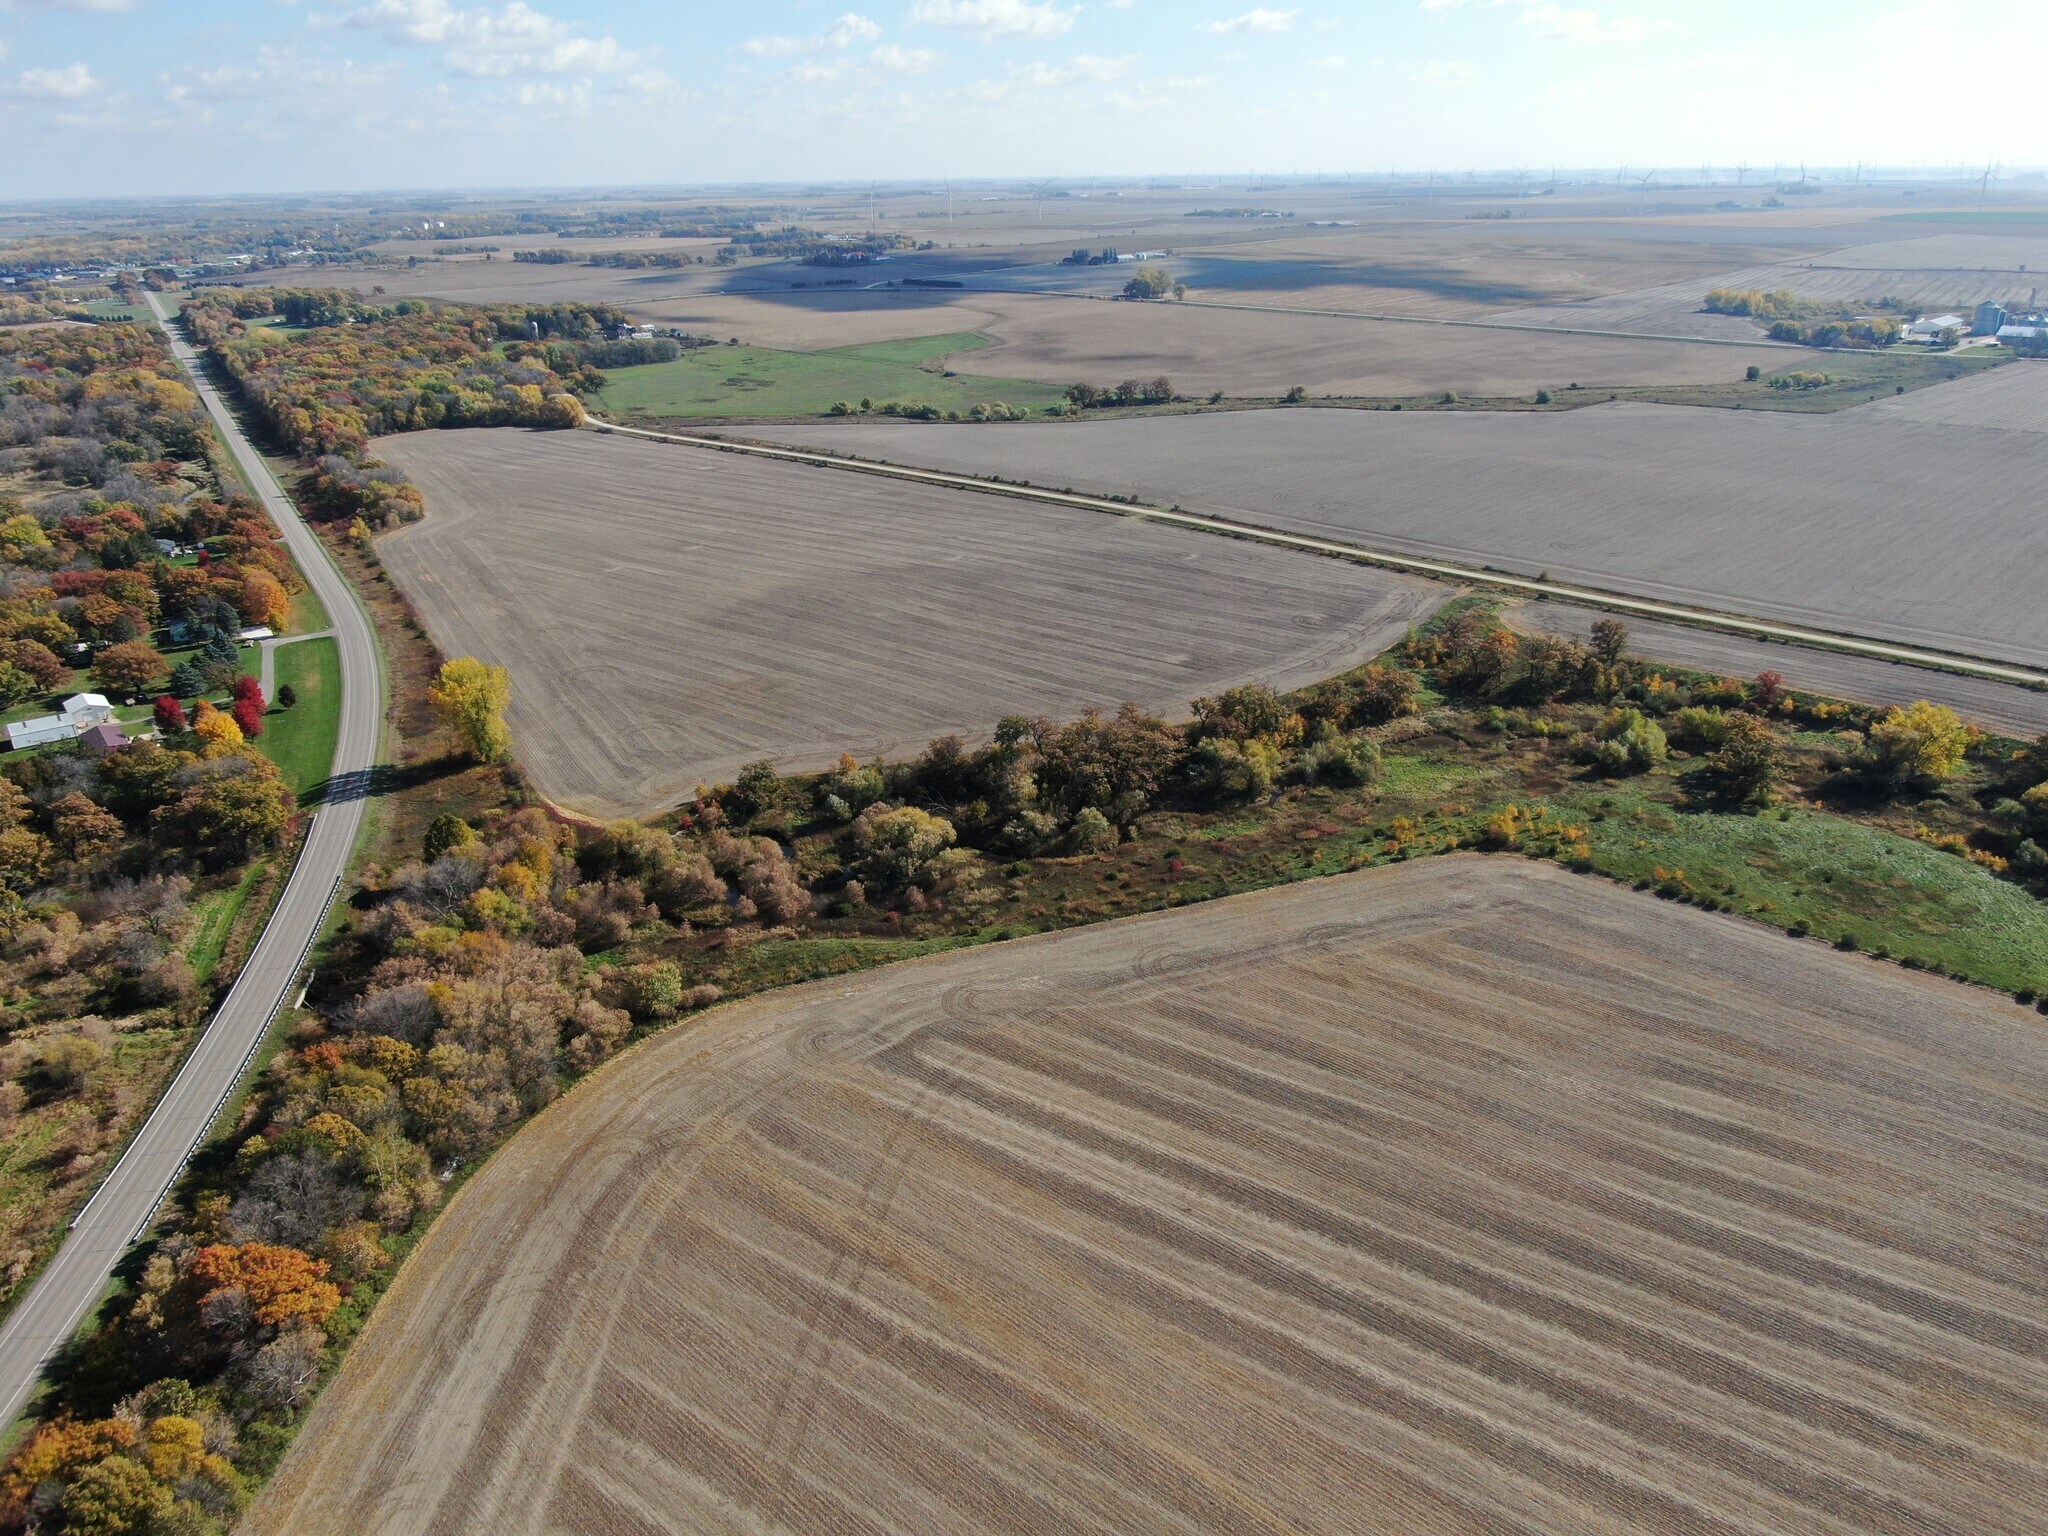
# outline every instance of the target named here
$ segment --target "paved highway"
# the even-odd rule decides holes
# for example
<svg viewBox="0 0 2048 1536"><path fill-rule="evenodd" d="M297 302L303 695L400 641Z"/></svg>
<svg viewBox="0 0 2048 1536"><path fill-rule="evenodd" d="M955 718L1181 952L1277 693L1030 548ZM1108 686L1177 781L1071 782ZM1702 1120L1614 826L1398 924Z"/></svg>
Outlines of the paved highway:
<svg viewBox="0 0 2048 1536"><path fill-rule="evenodd" d="M162 1198L237 1083L288 992L294 990L307 954L348 866L363 816L370 771L378 759L384 688L374 632L352 591L203 375L193 349L172 335L173 351L190 374L220 435L282 532L294 557L331 616L340 651L343 689L340 729L327 798L315 815L284 893L239 977L163 1098L80 1216L61 1247L0 1329L0 1426L12 1421L34 1387L45 1362L104 1294L113 1266L153 1217ZM165 313L153 293L150 304L161 322Z"/></svg>

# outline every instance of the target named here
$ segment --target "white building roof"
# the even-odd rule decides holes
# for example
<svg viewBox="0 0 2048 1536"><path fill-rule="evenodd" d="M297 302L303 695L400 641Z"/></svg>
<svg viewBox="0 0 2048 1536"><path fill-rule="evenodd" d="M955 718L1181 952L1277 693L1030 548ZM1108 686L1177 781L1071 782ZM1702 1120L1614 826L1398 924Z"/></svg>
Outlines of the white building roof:
<svg viewBox="0 0 2048 1536"><path fill-rule="evenodd" d="M9 747L18 748L67 739L77 734L80 728L76 723L62 716L50 715L14 722L7 727Z"/></svg>
<svg viewBox="0 0 2048 1536"><path fill-rule="evenodd" d="M97 693L82 693L65 699L62 704L63 715L68 718L90 711L111 711L113 707L105 696Z"/></svg>
<svg viewBox="0 0 2048 1536"><path fill-rule="evenodd" d="M244 642L260 641L273 638L274 632L270 626L254 626L241 629L238 633L238 639Z"/></svg>
<svg viewBox="0 0 2048 1536"><path fill-rule="evenodd" d="M2009 325L2000 327L1996 334L1997 339L2033 339L2048 336L2048 326Z"/></svg>

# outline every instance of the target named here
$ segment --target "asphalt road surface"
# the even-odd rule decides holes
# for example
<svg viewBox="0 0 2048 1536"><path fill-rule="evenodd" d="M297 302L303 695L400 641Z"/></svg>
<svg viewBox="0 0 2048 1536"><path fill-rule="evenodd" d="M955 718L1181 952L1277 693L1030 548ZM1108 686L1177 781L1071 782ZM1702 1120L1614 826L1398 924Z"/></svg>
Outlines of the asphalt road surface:
<svg viewBox="0 0 2048 1536"><path fill-rule="evenodd" d="M331 616L341 655L343 693L339 735L326 799L315 814L285 891L239 977L163 1098L79 1217L61 1247L0 1329L0 1427L12 1421L34 1388L45 1362L104 1294L114 1265L144 1228L244 1071L288 992L294 990L307 953L350 861L361 823L371 770L378 759L383 683L373 630L352 591L203 375L194 351L174 335L170 342L242 472L284 534L294 558ZM164 313L153 294L149 298L160 321Z"/></svg>

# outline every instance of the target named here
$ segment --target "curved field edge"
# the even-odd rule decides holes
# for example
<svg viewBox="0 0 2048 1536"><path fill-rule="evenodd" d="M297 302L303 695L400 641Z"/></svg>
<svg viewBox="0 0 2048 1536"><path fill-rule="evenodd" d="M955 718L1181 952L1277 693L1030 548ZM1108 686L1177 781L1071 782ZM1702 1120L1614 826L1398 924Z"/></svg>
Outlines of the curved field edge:
<svg viewBox="0 0 2048 1536"><path fill-rule="evenodd" d="M924 1530L971 1523L978 1497L1001 1497L1004 1530L1058 1530L1080 1500L1104 1529L1213 1530L1222 1511L1360 1533L1433 1530L1471 1495L1531 1531L1613 1532L1737 1518L1745 1531L1822 1533L1991 1526L2040 1495L2041 1472L1983 1426L2044 1421L2018 1342L2048 1328L2024 1280L2024 1246L1959 1213L1989 1199L2016 1221L2048 1200L2020 1122L2048 1086L2048 1043L2018 1008L1530 865L1460 859L1354 876L1031 940L730 1005L622 1055L534 1122L449 1204L245 1526L251 1533L557 1527L617 1531L750 1508L759 1528ZM1376 1467L1408 1497L1320 1504ZM1284 1326L1311 1354L1268 1354L1269 1326ZM1864 1340L1855 1365L1825 1342L1840 1327ZM1998 1123L1999 1159L1968 1150ZM1231 1433L1255 1402L1265 1433ZM1417 1419L1412 1386L1440 1405Z"/></svg>
<svg viewBox="0 0 2048 1536"><path fill-rule="evenodd" d="M1294 688L1369 660L1444 601L1449 590L1424 580L1121 518L713 452L688 454L622 435L485 430L380 438L377 451L412 476L426 497L426 517L378 541L378 555L444 651L507 665L514 686L509 720L535 782L553 803L582 816L661 812L762 758L796 770L828 767L840 755L908 757L941 733L984 736L1005 713L1066 715L1125 702L1182 714L1195 697L1251 680ZM609 509L601 523L586 515L595 500Z"/></svg>

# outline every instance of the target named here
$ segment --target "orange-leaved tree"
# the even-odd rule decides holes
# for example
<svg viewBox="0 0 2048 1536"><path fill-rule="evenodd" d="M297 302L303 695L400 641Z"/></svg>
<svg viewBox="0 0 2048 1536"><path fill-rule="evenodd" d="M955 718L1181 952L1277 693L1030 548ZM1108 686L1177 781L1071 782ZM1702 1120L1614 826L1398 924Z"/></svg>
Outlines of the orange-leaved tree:
<svg viewBox="0 0 2048 1536"><path fill-rule="evenodd" d="M330 1266L296 1248L253 1242L241 1245L215 1244L203 1248L192 1259L191 1274L205 1286L207 1294L227 1288L240 1289L248 1298L254 1318L265 1326L280 1328L302 1321L319 1327L341 1303L340 1289L326 1279Z"/></svg>

